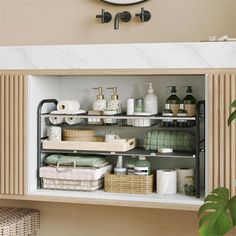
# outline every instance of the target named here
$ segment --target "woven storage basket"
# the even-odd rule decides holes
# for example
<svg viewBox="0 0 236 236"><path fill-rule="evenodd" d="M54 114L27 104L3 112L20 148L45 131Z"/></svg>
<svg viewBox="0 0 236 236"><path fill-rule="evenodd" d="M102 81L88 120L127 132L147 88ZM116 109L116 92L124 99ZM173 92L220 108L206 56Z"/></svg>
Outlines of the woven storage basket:
<svg viewBox="0 0 236 236"><path fill-rule="evenodd" d="M123 175L107 174L106 173L105 178L104 188L106 192L124 193L137 194L151 194L153 191L153 175L147 176L127 175Z"/></svg>
<svg viewBox="0 0 236 236"><path fill-rule="evenodd" d="M40 215L39 211L34 209L16 208L0 208L0 235L3 236L35 236L38 229L39 229L40 225Z"/></svg>
<svg viewBox="0 0 236 236"><path fill-rule="evenodd" d="M63 137L72 138L78 138L93 137L95 136L95 131L91 129L64 129L63 132Z"/></svg>
<svg viewBox="0 0 236 236"><path fill-rule="evenodd" d="M65 141L71 141L75 142L78 141L93 142L104 142L105 138L102 136L86 137L72 137L64 136L63 139Z"/></svg>

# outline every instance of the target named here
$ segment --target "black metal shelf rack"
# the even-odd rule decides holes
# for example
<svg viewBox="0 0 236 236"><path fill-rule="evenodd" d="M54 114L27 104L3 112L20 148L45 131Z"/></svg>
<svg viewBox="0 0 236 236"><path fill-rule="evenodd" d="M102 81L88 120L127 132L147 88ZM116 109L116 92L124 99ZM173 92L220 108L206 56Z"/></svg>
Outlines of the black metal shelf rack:
<svg viewBox="0 0 236 236"><path fill-rule="evenodd" d="M204 161L204 174L205 172L205 101L198 102L197 106L197 110L196 117L181 117L181 120L185 119L185 120L194 122L194 125L188 128L194 129L196 137L195 150L194 152L183 152L163 153L159 153L152 151L148 151L142 148L136 148L126 152L104 152L100 151L62 150L48 150L42 148L42 140L47 139L47 137L41 137L42 124L42 120L51 117L50 113L42 113L43 106L46 104L52 104L57 105L58 101L54 99L45 99L40 102L38 106L37 113L37 186L40 190L41 186L41 181L39 175L39 169L42 165L41 156L42 153L48 154L53 153L78 154L92 154L108 156L116 156L120 155L127 156L133 156L144 155L148 157L163 158L182 158L195 159L195 175L196 197L198 198L200 197L201 183L201 179L200 171L201 161ZM149 116L128 116L125 114L120 114L118 115L110 116L108 117L113 118L125 121L129 119L142 119L142 118L155 120L157 121L161 121L168 118L176 122L180 117L166 117L161 115L161 114ZM87 119L91 117L98 118L107 118L108 116L103 115L99 116L90 115L86 114L72 115L63 115L59 114L56 116L74 116L80 118ZM156 127L162 129L181 129L184 127ZM139 127L133 127L120 124L120 126L124 127L135 128ZM203 153L203 160L201 160L201 153ZM83 126L88 126L88 124L83 124ZM205 183L205 174L203 177ZM67 126L71 127L70 125ZM200 133L203 132L203 134Z"/></svg>

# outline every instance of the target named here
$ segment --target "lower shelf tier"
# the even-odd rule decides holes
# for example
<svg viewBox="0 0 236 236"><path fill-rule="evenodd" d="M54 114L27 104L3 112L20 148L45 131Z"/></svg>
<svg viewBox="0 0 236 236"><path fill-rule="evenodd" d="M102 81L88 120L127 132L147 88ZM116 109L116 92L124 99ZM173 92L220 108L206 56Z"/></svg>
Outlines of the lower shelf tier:
<svg viewBox="0 0 236 236"><path fill-rule="evenodd" d="M194 197L187 196L182 194L168 195L159 195L155 193L148 195L131 194L109 193L100 190L93 192L62 191L56 190L52 190L38 189L28 193L27 197L33 200L45 201L62 202L74 203L87 204L99 205L120 206L132 207L147 208L171 209L180 210L197 211L203 203L203 198L198 199Z"/></svg>
<svg viewBox="0 0 236 236"><path fill-rule="evenodd" d="M158 153L154 151L148 151L142 148L136 148L126 152L114 152L94 151L82 151L62 150L43 149L42 152L43 153L59 153L78 154L92 154L96 155L115 156L119 155L126 156L140 156L138 155L150 157L169 158L194 158L196 157L194 152L183 152L163 153Z"/></svg>

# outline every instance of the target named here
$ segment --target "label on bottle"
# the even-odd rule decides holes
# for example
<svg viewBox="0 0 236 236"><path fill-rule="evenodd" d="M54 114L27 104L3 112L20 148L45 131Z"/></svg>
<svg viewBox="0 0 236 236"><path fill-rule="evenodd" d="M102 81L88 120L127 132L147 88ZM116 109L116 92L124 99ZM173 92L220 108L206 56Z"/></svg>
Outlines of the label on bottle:
<svg viewBox="0 0 236 236"><path fill-rule="evenodd" d="M135 171L134 166L130 165L131 166L127 165L127 175L135 175Z"/></svg>
<svg viewBox="0 0 236 236"><path fill-rule="evenodd" d="M177 114L180 108L180 104L170 104L170 109L172 110L173 114L173 116L177 116Z"/></svg>
<svg viewBox="0 0 236 236"><path fill-rule="evenodd" d="M185 109L187 112L189 117L190 116L196 116L196 104L185 104Z"/></svg>
<svg viewBox="0 0 236 236"><path fill-rule="evenodd" d="M144 176L148 176L149 174L149 168L147 167L136 167L134 168L135 172L135 175Z"/></svg>

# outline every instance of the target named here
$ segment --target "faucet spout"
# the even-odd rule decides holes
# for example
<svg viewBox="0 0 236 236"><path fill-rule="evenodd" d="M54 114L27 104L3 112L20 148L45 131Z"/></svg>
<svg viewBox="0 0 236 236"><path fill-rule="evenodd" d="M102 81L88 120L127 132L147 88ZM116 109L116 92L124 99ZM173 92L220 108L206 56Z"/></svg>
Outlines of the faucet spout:
<svg viewBox="0 0 236 236"><path fill-rule="evenodd" d="M119 30L120 18L121 13L117 13L114 20L114 28L115 30Z"/></svg>
<svg viewBox="0 0 236 236"><path fill-rule="evenodd" d="M122 12L120 12L116 14L114 21L114 28L115 30L119 30L120 21L124 22L128 22L130 21L132 17L130 12L126 11Z"/></svg>

